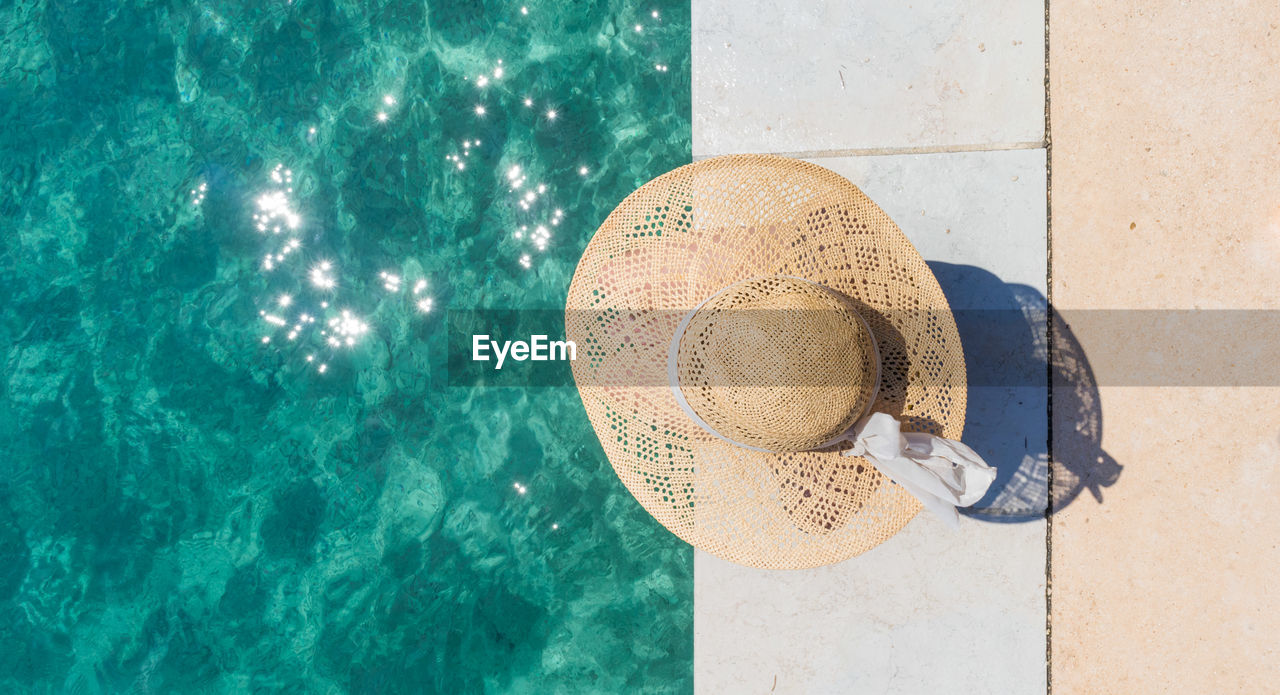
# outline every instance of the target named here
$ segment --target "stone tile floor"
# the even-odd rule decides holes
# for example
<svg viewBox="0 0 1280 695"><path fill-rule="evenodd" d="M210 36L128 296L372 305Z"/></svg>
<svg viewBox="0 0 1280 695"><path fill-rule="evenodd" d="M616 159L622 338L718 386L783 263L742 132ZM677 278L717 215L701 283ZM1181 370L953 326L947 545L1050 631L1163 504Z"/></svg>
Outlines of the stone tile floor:
<svg viewBox="0 0 1280 695"><path fill-rule="evenodd" d="M698 553L695 560L695 687L702 692L765 692L777 682L778 692L969 692L1038 693L1045 688L1045 523L1041 507L1010 523L994 513L1011 502L994 494L955 532L923 513L894 539L851 561L815 570L770 573L741 567ZM1017 287L1042 302L1045 285L1045 171L1043 150L820 158L810 160L834 170L858 184L894 218L932 266L956 308L986 308ZM1045 466L1047 373L1041 366L1024 384L979 386L971 390L966 439L1004 472ZM1036 498L1041 506L1047 494L1042 481ZM1000 668L991 668L990 658L999 658Z"/></svg>
<svg viewBox="0 0 1280 695"><path fill-rule="evenodd" d="M775 3L764 1L693 0L693 47L694 155L746 152L802 153L891 148L976 148L1039 147L1044 139L1044 5L1017 0L902 3L839 2Z"/></svg>
<svg viewBox="0 0 1280 695"><path fill-rule="evenodd" d="M851 9L833 1L806 8L698 0L693 11L694 157L748 151L799 154L854 181L893 217L933 267L956 310L1010 310L1018 297L1033 306L1019 332L996 335L988 345L1011 354L1028 351L1043 332L1047 271L1042 12L1022 2ZM971 390L965 437L1003 471L1040 474L1003 499L995 489L955 533L923 513L892 540L849 562L816 570L766 573L742 568L700 553L695 558L695 688L700 692L1044 693L1046 686L1045 616L1047 373L1042 364L1012 383L980 378L981 364L970 359ZM1012 475L1002 475L996 486L1014 491ZM1012 522L998 511L1021 512Z"/></svg>
<svg viewBox="0 0 1280 695"><path fill-rule="evenodd" d="M695 560L695 682L698 692L1056 693L1265 692L1280 674L1280 594L1269 586L1279 556L1280 390L1273 370L1259 370L1256 383L1188 386L1196 360L1257 360L1258 344L1280 344L1270 320L1244 335L1223 335L1212 353L1191 350L1214 336L1150 346L1141 330L1100 332L1088 311L1154 309L1274 311L1280 307L1280 120L1277 110L1280 17L1272 6L1210 7L1162 1L1140 7L1114 2L1053 6L1048 22L1050 87L1045 94L1045 4L1014 2L877 6L826 1L805 5L693 0L694 156L767 151L804 157L848 176L890 213L933 266L956 309L1030 307L1026 335L999 333L983 349L1000 349L1000 368L975 372L966 432L1001 463L1018 460L1016 476L950 535L924 514L891 541L847 563L811 571L767 573L741 569L700 553ZM1046 295L1060 314L1054 322L1054 412L1046 409L1046 378L1007 376L1010 356L1043 366ZM1116 383L1115 371L1092 372L1090 362L1113 365L1137 346L1170 359L1139 388ZM1047 429L1053 420L1053 513L1042 513L1049 493Z"/></svg>
<svg viewBox="0 0 1280 695"><path fill-rule="evenodd" d="M1280 14L1274 4L1202 5L1158 0L1150 3L1050 4L1053 301L1068 316L1103 308L1129 310L1200 309L1201 323L1178 336L1155 338L1143 329L1124 334L1090 328L1094 321L1077 321L1076 336L1091 357L1117 360L1137 348L1150 354L1144 388L1109 380L1099 385L1103 449L1123 468L1099 499L1087 494L1052 517L1052 680L1054 693L1275 692L1280 674L1280 594L1273 579L1280 564L1280 511L1280 383L1272 368L1280 338L1274 319L1280 300L1280 116L1275 95L1280 94ZM1197 373L1240 361L1253 374L1220 383L1198 381ZM1245 315L1246 327L1226 331L1223 315ZM1055 442L1063 458L1077 453Z"/></svg>

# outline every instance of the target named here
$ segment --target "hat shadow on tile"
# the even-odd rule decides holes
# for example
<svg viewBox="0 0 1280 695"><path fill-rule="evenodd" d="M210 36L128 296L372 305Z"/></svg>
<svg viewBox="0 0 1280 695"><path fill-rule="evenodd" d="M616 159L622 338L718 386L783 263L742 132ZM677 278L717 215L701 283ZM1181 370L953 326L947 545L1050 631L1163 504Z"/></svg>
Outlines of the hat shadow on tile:
<svg viewBox="0 0 1280 695"><path fill-rule="evenodd" d="M1051 310L1043 294L1030 286L1005 282L987 270L972 266L933 262L929 263L952 307L963 345L969 386L964 441L998 470L998 476L982 500L962 512L974 519L995 522L1021 522L1043 518L1050 506L1055 512L1070 504L1087 488L1098 503L1103 501L1102 488L1115 484L1123 467L1101 448L1102 422L1097 385L1084 351L1061 316ZM1050 421L1052 425L1054 467L1050 491ZM1052 352L1049 338L1048 317L1052 316ZM1052 392L1051 417L1048 400Z"/></svg>

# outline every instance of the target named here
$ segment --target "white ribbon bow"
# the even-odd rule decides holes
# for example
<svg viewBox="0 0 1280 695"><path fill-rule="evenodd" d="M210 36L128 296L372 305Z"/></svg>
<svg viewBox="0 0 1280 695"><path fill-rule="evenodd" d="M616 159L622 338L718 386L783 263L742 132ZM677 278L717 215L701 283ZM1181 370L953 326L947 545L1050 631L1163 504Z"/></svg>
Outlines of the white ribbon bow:
<svg viewBox="0 0 1280 695"><path fill-rule="evenodd" d="M954 528L959 526L959 515L955 507L967 507L981 499L996 477L996 470L984 462L978 454L961 442L925 433L901 433L899 421L889 414L878 412L865 417L854 426L848 438L855 445L843 455L865 457L881 472L920 500L926 508Z"/></svg>

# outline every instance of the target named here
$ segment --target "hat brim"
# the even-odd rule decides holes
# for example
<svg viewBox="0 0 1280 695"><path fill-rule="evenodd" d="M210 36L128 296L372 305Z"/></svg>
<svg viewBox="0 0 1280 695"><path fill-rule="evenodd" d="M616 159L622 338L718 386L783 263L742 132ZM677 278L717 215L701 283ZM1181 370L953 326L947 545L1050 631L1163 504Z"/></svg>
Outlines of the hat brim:
<svg viewBox="0 0 1280 695"><path fill-rule="evenodd" d="M667 353L679 319L716 291L741 279L772 275L800 277L829 287L851 300L874 334L881 357L881 384L872 411L889 413L903 422L902 430L927 432L956 440L962 435L967 387L960 339L949 305L930 269L896 224L851 182L818 165L775 156L735 155L703 160L666 173L631 193L606 219L587 246L573 278L566 302L566 336L579 347L572 371L590 421L621 481L647 511L676 535L700 549L730 561L761 568L806 568L837 562L859 554L894 535L920 510L920 503L861 458L841 455L840 449L792 453L757 452L732 445L702 430L682 411L667 385Z"/></svg>

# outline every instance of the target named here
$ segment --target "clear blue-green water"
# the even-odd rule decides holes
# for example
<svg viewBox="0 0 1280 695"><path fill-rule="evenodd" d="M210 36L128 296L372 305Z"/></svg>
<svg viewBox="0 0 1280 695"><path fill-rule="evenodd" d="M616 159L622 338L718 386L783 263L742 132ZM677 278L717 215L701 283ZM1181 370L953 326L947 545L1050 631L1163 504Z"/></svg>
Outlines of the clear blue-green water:
<svg viewBox="0 0 1280 695"><path fill-rule="evenodd" d="M445 318L451 310L559 309L581 250L606 213L638 184L690 158L689 6L621 0L590 2L43 2L0 0L0 483L0 692L576 693L689 692L692 685L692 553L645 514L612 474L572 388L472 388L449 383Z"/></svg>

